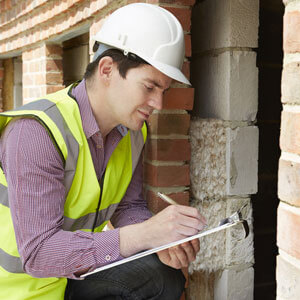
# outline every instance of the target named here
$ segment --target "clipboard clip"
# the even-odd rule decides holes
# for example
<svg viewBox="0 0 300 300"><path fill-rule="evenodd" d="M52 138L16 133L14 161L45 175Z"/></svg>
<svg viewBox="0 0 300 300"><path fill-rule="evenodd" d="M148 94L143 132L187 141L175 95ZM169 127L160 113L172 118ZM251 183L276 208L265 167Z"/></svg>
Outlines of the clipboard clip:
<svg viewBox="0 0 300 300"><path fill-rule="evenodd" d="M219 226L227 224L232 224L237 223L235 224L242 223L245 234L244 238L246 238L249 234L249 228L248 221L244 219L243 220L242 213L243 208L245 208L247 204L245 204L237 211L230 216L224 219L223 219L219 222Z"/></svg>

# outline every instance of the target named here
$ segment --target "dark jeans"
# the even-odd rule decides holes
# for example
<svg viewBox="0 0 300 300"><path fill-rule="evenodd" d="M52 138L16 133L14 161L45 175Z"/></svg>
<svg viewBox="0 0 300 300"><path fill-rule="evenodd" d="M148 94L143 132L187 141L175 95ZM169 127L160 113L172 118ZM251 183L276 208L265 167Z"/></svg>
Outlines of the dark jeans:
<svg viewBox="0 0 300 300"><path fill-rule="evenodd" d="M84 280L72 280L68 279L68 283L64 299L71 300L133 300L150 299L175 300L179 299L183 291L185 282L185 278L181 270L176 270L161 263L156 254L153 254L137 260L90 275Z"/></svg>

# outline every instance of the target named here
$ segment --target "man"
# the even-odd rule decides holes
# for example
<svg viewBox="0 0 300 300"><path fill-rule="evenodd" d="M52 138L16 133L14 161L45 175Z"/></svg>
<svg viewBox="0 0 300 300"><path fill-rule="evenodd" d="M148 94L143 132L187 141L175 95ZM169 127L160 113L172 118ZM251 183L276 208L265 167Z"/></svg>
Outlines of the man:
<svg viewBox="0 0 300 300"><path fill-rule="evenodd" d="M195 208L177 205L171 205L153 217L148 210L142 196L142 169L141 154L147 135L145 123L153 110L162 108L163 93L170 87L172 79L189 83L180 70L184 53L184 44L182 28L176 18L164 9L148 4L132 4L119 9L112 14L97 35L94 60L87 68L84 80L56 93L24 106L17 110L1 114L0 125L2 132L0 143L0 218L1 222L0 235L0 299L179 299L184 286L184 277L179 269L194 260L199 247L199 241L195 240L127 264L88 276L86 280L79 280L81 274L144 250L159 246L194 234L203 228L205 221ZM102 231L109 219L115 229Z"/></svg>

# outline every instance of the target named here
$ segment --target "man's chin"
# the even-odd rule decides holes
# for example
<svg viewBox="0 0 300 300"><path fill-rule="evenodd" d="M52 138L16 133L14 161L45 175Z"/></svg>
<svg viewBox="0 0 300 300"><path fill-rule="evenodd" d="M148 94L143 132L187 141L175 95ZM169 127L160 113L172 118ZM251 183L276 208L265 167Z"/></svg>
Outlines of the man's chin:
<svg viewBox="0 0 300 300"><path fill-rule="evenodd" d="M129 129L133 131L136 131L141 130L142 127L144 123L144 121L141 121L141 122L134 124L130 124L130 126L128 126Z"/></svg>

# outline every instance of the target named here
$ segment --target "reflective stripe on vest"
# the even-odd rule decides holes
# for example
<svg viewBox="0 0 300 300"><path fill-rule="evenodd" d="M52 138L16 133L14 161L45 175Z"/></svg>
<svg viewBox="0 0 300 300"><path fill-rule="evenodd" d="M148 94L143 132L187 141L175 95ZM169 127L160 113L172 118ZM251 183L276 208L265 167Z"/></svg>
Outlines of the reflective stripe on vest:
<svg viewBox="0 0 300 300"><path fill-rule="evenodd" d="M19 117L34 117L44 125L57 148L65 161L65 174L64 183L66 191L65 211L63 229L68 231L83 230L91 230L96 213L92 208L97 206L97 200L100 189L96 175L93 167L93 163L82 127L80 114L76 103L68 94L69 87L49 96L45 99L32 102L12 112L0 113L0 132L11 119L10 116ZM125 193L137 164L146 139L147 132L145 123L141 131L130 131L120 142L114 151L108 163L104 183L104 189L95 231L101 231L114 212ZM15 251L5 251L5 247L0 250L0 289L3 282L7 280L6 285L13 283L23 271L21 261L15 245ZM10 214L6 179L0 167L0 212L2 220L2 225L6 224L3 220L7 218L11 224L7 237L14 236ZM24 280L30 280L30 284L39 286L37 294L48 289L53 291L65 287L66 280L62 279L51 278L36 279L24 273ZM84 199L86 207L83 211L79 199ZM55 293L63 296L63 291L59 290ZM4 295L0 293L0 298ZM42 299L51 299L46 297Z"/></svg>

